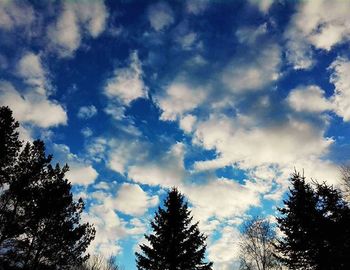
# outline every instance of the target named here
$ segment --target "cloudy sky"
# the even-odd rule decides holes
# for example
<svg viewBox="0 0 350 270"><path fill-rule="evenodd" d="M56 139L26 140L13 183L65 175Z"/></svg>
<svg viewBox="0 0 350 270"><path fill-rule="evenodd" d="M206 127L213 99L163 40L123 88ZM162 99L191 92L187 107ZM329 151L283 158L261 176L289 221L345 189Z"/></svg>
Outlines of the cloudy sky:
<svg viewBox="0 0 350 270"><path fill-rule="evenodd" d="M188 197L195 219L200 221L200 229L208 235L208 258L213 261L215 270L230 270L237 258L237 242L241 221L250 215L273 216L288 186L288 178L293 169L304 170L306 176L336 184L339 177L339 165L347 161L350 149L350 15L350 0L321 1L255 0L238 1L208 0L138 1L127 0L113 1L84 0L76 1L22 1L0 0L0 105L9 105L21 124L21 136L23 140L44 139L49 153L53 153L57 162L69 164L71 169L67 176L72 183L75 195L84 199L88 205L83 219L95 223L97 234L89 252L116 253L121 264L129 270L135 270L134 253L147 230L155 209L162 200L168 187L177 186Z"/></svg>

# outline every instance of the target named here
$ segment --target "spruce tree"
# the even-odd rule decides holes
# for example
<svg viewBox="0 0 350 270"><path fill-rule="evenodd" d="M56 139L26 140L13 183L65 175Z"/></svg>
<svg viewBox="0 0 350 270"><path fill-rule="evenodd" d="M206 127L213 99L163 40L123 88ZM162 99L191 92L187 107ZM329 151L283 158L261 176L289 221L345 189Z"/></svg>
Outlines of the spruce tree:
<svg viewBox="0 0 350 270"><path fill-rule="evenodd" d="M212 263L205 262L205 256L206 246L205 242L206 238L198 229L198 223L192 223L193 218L187 204L184 200L184 196L174 187L169 192L164 204L164 209L159 207L154 219L151 223L153 233L145 236L150 245L145 244L139 245L143 253L136 253L137 268L140 270L212 270Z"/></svg>
<svg viewBox="0 0 350 270"><path fill-rule="evenodd" d="M27 144L18 155L13 155L12 163L3 170L8 172L4 187L0 196L0 269L24 269L28 270L51 269L69 269L74 266L82 264L87 258L85 254L86 249L94 237L95 229L88 223L81 224L80 216L84 208L83 200L74 201L71 191L71 185L65 177L68 166L61 168L57 163L56 167L51 165L52 156L46 156L44 143L38 140ZM9 128L7 133L2 138L13 138L12 146L16 143L16 125L13 119L9 119L10 113L0 114L0 122L12 123L13 129ZM11 144L1 140L0 144L5 150L9 148ZM11 154L16 151L6 151Z"/></svg>
<svg viewBox="0 0 350 270"><path fill-rule="evenodd" d="M350 262L347 257L350 253L350 209L338 190L325 184L314 183L314 186L306 183L305 178L298 173L294 173L291 179L292 185L288 199L284 201L285 207L278 209L282 215L278 220L279 229L283 232L284 236L276 246L285 264L291 269L341 270L350 269Z"/></svg>

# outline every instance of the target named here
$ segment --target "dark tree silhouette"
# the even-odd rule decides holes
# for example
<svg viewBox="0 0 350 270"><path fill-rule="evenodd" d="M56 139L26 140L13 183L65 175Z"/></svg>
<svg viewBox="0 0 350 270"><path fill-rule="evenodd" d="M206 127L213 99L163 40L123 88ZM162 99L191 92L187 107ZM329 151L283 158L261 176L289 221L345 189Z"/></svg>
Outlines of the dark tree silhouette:
<svg viewBox="0 0 350 270"><path fill-rule="evenodd" d="M288 199L284 201L285 207L279 209L282 216L278 218L279 228L285 235L276 246L281 253L284 263L291 269L301 269L332 270L350 269L350 263L349 259L350 249L350 211L349 207L338 190L324 183L320 184L315 182L313 186L305 182L305 178L298 173L294 173L291 179L292 185Z"/></svg>
<svg viewBox="0 0 350 270"><path fill-rule="evenodd" d="M159 207L151 224L154 233L145 236L149 243L149 245L144 244L140 245L142 253L136 253L137 268L140 270L212 270L212 263L204 262L205 258L206 245L205 243L206 237L198 230L198 223L192 224L192 217L187 204L184 200L184 196L174 187L169 192L164 204L166 208Z"/></svg>
<svg viewBox="0 0 350 270"><path fill-rule="evenodd" d="M18 122L16 122L12 115L12 111L7 107L0 107L0 189L7 182L11 179L11 175L13 172L13 167L21 146L22 144L18 138L19 134L16 130L19 126Z"/></svg>
<svg viewBox="0 0 350 270"><path fill-rule="evenodd" d="M276 270L281 269L281 263L275 255L276 234L273 226L268 220L256 217L244 222L242 233L242 237L240 245L241 248L240 253L240 270Z"/></svg>
<svg viewBox="0 0 350 270"><path fill-rule="evenodd" d="M15 149L19 144L15 130L18 126L7 109L2 108L0 116L0 122L14 128L8 128L8 134L2 134L1 148L6 150L13 163L5 167L3 175L6 176L0 197L0 268L7 269L68 269L73 266L83 263L88 257L84 254L86 249L94 237L95 231L89 223L81 224L80 217L84 207L82 199L75 203L71 191L71 184L64 178L69 166L61 167L57 164L54 168L51 164L52 156L46 156L44 142L36 141L32 143L27 143L18 156L11 153L16 153Z"/></svg>

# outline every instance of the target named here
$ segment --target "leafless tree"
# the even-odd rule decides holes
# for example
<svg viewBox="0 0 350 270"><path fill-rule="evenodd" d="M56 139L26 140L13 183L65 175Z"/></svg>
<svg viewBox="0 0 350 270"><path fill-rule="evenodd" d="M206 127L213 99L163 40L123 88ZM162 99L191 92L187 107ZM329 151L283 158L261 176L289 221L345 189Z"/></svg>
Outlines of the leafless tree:
<svg viewBox="0 0 350 270"><path fill-rule="evenodd" d="M99 255L94 255L90 257L87 262L85 262L83 266L76 270L122 270L122 269L116 262L115 256L111 256L108 258L103 257L105 256Z"/></svg>
<svg viewBox="0 0 350 270"><path fill-rule="evenodd" d="M341 172L342 176L341 180L342 188L344 195L345 199L347 199L347 201L350 201L350 164L346 164L348 165L343 165L341 168Z"/></svg>
<svg viewBox="0 0 350 270"><path fill-rule="evenodd" d="M278 259L273 252L275 252L274 243L276 240L276 234L274 229L272 225L268 220L255 217L245 222L243 226L243 235L241 240L240 261L240 270L277 270L283 269Z"/></svg>

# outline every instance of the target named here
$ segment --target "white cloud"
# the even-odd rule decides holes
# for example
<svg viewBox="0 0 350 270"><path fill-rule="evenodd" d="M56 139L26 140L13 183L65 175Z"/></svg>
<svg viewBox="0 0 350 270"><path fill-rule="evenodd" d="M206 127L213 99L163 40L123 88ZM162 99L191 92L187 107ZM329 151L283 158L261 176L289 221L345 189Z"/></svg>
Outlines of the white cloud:
<svg viewBox="0 0 350 270"><path fill-rule="evenodd" d="M350 76L349 78L350 60L343 58L338 58L331 64L330 68L333 72L331 76L330 82L334 84L335 88L334 94L332 97L332 101L335 107L335 111L339 116L343 117L344 121L350 121Z"/></svg>
<svg viewBox="0 0 350 270"><path fill-rule="evenodd" d="M203 162L197 162L194 166L198 169L203 169L209 166L216 168L232 164L237 163L248 168L268 164L278 164L282 165L295 164L301 159L309 159L313 157L319 157L327 153L329 147L333 141L332 139L323 137L324 131L305 122L291 118L278 125L268 126L256 126L255 120L241 116L231 119L223 115L212 115L209 119L197 124L197 128L195 132L195 140L207 149L215 149L218 154L217 159ZM302 141L304 147L299 147Z"/></svg>
<svg viewBox="0 0 350 270"><path fill-rule="evenodd" d="M9 31L14 29L16 27L25 27L32 24L34 20L35 16L33 8L29 5L22 1L14 1L0 0L0 28L4 29Z"/></svg>
<svg viewBox="0 0 350 270"><path fill-rule="evenodd" d="M107 191L110 190L111 187L109 183L102 181L94 185L95 190L96 189L100 189L105 190Z"/></svg>
<svg viewBox="0 0 350 270"><path fill-rule="evenodd" d="M113 198L113 203L114 209L129 215L135 216L139 216L144 214L148 209L148 208L156 206L158 203L158 196L150 196L144 191L142 189L139 185L135 184L124 183L120 187L117 192L114 200Z"/></svg>
<svg viewBox="0 0 350 270"><path fill-rule="evenodd" d="M171 8L167 3L160 2L150 6L148 12L148 18L151 25L154 30L158 31L162 30L173 23L174 21L174 16L173 12Z"/></svg>
<svg viewBox="0 0 350 270"><path fill-rule="evenodd" d="M117 255L122 252L122 248L120 244L120 240L124 239L130 236L139 236L146 232L146 227L143 221L137 218L133 218L128 221L123 220L114 210L107 205L101 204L94 204L87 210L89 211L83 213L83 221L93 224L96 230L96 234L95 238L90 245L87 251L91 254L101 254L108 258L111 255Z"/></svg>
<svg viewBox="0 0 350 270"><path fill-rule="evenodd" d="M185 174L184 161L183 162L184 154L184 146L182 143L178 143L173 145L170 150L166 153L158 160L150 161L146 161L142 163L133 165L129 167L128 173L128 177L134 181L140 183L150 185L158 185L166 187L179 186L183 179Z"/></svg>
<svg viewBox="0 0 350 270"><path fill-rule="evenodd" d="M9 106L13 110L15 118L19 121L25 123L31 123L40 127L44 127L45 128L62 124L66 124L67 120L67 115L65 111L62 106L55 101L50 100L44 95L39 94L33 91L22 94L13 87L10 83L6 82L0 82L0 104L2 105Z"/></svg>
<svg viewBox="0 0 350 270"><path fill-rule="evenodd" d="M165 94L157 97L157 102L160 108L162 109L161 120L169 120L174 121L178 117L187 112L190 112L203 102L206 97L206 92L202 89L197 89L190 86L186 84L182 83L175 82L169 86L166 90Z"/></svg>
<svg viewBox="0 0 350 270"><path fill-rule="evenodd" d="M93 105L89 105L91 106L84 106L80 107L78 112L77 117L83 119L87 119L91 118L97 114L97 110L95 106Z"/></svg>
<svg viewBox="0 0 350 270"><path fill-rule="evenodd" d="M148 146L145 144L136 140L129 141L127 140L120 140L116 141L110 141L111 149L108 155L108 167L113 170L121 174L125 174L128 170L128 168L131 164L140 162L141 163L146 160L147 154Z"/></svg>
<svg viewBox="0 0 350 270"><path fill-rule="evenodd" d="M261 48L257 54L251 57L245 58L240 58L240 57L233 59L231 63L224 69L222 76L222 81L232 92L237 93L248 91L256 91L261 90L272 82L278 79L279 75L279 68L281 61L281 54L279 46L271 44Z"/></svg>
<svg viewBox="0 0 350 270"><path fill-rule="evenodd" d="M207 7L210 1L211 0L187 0L186 3L186 9L188 13L191 13L197 15L201 13L206 10Z"/></svg>
<svg viewBox="0 0 350 270"><path fill-rule="evenodd" d="M20 60L17 66L17 71L18 75L25 79L26 83L34 89L40 94L45 95L49 86L49 84L46 78L47 75L45 70L42 65L41 60L39 56L30 52L26 52Z"/></svg>
<svg viewBox="0 0 350 270"><path fill-rule="evenodd" d="M87 186L91 184L95 181L98 176L98 172L92 167L92 165L78 157L76 154L71 153L70 149L67 145L61 144L53 144L54 157L63 164L68 163L70 169L66 175L67 179L73 184L76 185Z"/></svg>
<svg viewBox="0 0 350 270"><path fill-rule="evenodd" d="M200 184L186 185L182 186L182 190L189 200L193 205L193 213L197 220L204 221L208 220L211 218L215 218L222 222L224 219L240 216L251 207L259 205L260 201L258 190L254 190L249 182L246 182L249 184L240 184L236 181L223 178L212 180L204 184ZM221 206L225 205L225 207Z"/></svg>
<svg viewBox="0 0 350 270"><path fill-rule="evenodd" d="M261 12L266 13L267 13L272 4L273 4L274 0L249 0L251 4L253 4L257 6L260 10Z"/></svg>
<svg viewBox="0 0 350 270"><path fill-rule="evenodd" d="M143 76L142 67L136 51L133 51L130 56L130 62L128 67L115 69L113 78L108 79L104 89L106 95L111 98L115 98L121 102L125 105L129 105L135 99L143 97L143 98L147 97L147 88L144 83L142 78Z"/></svg>
<svg viewBox="0 0 350 270"><path fill-rule="evenodd" d="M294 110L298 111L315 112L313 113L322 112L328 110L332 110L333 107L331 102L325 97L325 93L320 87L313 85L305 87L299 87L292 90L289 94L287 98L288 103Z"/></svg>
<svg viewBox="0 0 350 270"><path fill-rule="evenodd" d="M108 12L103 1L67 1L63 3L61 15L60 14L56 22L48 27L48 31L47 33L52 45L53 49L59 53L63 57L71 56L79 47L84 34L84 33L88 33L91 37L95 38L101 34L105 28L105 24L108 16Z"/></svg>
<svg viewBox="0 0 350 270"><path fill-rule="evenodd" d="M189 114L187 115L186 115L180 119L179 124L181 129L188 133L191 133L193 131L195 123L196 123L197 119L197 117L193 115Z"/></svg>
<svg viewBox="0 0 350 270"><path fill-rule="evenodd" d="M94 205L89 208L87 213L84 212L83 217L83 222L89 222L95 226L96 232L95 238L90 245L88 249L88 252L93 254L96 253L105 255L107 257L113 254L119 254L121 251L121 247L119 243L120 239L127 236L126 223L122 220L119 217L112 209L105 206L106 205L97 204L99 205Z"/></svg>
<svg viewBox="0 0 350 270"><path fill-rule="evenodd" d="M93 131L88 127L86 127L82 129L81 132L83 136L87 138L92 136L93 135Z"/></svg>
<svg viewBox="0 0 350 270"><path fill-rule="evenodd" d="M86 186L91 184L94 182L98 175L97 171L90 165L86 165L76 164L74 163L70 165L70 169L67 173L66 176L69 181L76 185L81 185Z"/></svg>
<svg viewBox="0 0 350 270"><path fill-rule="evenodd" d="M183 35L180 35L176 37L176 40L181 46L184 50L188 50L192 49L193 46L197 40L197 34L193 32L190 32Z"/></svg>
<svg viewBox="0 0 350 270"><path fill-rule="evenodd" d="M266 34L267 32L267 24L265 23L263 24L262 24L258 27L244 27L240 28L236 31L236 35L239 41L239 42L243 43L252 44L256 43L258 38Z"/></svg>
<svg viewBox="0 0 350 270"><path fill-rule="evenodd" d="M231 226L227 226L222 229L220 238L208 246L208 259L214 262L214 268L217 270L224 270L237 269L233 267L238 265L234 264L239 260L240 244L240 235L239 231L235 228Z"/></svg>
<svg viewBox="0 0 350 270"><path fill-rule="evenodd" d="M328 51L338 44L349 41L350 31L348 26L350 22L350 18L347 11L350 9L350 1L335 0L335 1L320 0L318 1L306 1L300 2L297 13L293 17L289 26L285 34L287 41L288 52L287 56L296 69L303 68L310 68L314 61L312 58L311 46Z"/></svg>

